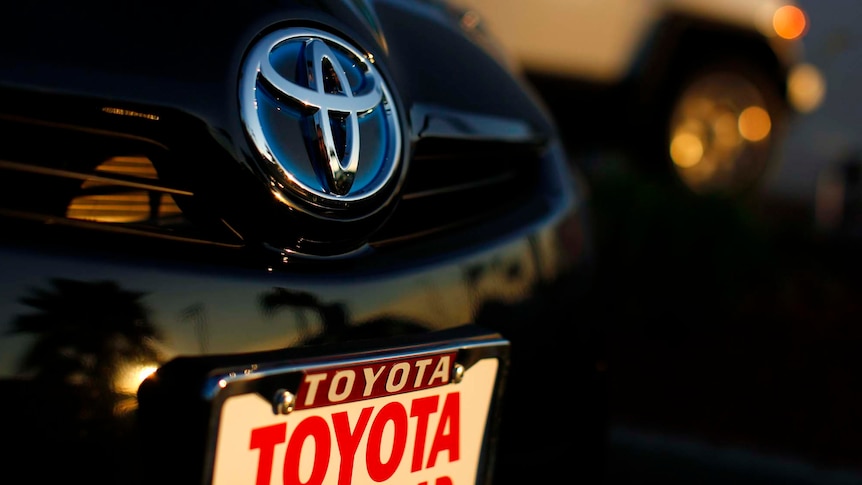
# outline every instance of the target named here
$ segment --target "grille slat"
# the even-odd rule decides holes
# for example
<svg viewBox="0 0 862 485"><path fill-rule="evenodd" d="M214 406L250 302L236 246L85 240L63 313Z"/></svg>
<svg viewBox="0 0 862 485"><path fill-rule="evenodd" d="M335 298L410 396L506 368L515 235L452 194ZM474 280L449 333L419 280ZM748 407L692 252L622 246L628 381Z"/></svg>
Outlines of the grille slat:
<svg viewBox="0 0 862 485"><path fill-rule="evenodd" d="M7 170L16 171L61 178L81 180L87 182L96 182L165 193L178 195L193 196L193 192L154 184L145 180L148 177L140 178L129 176L124 176L119 174L110 176L106 175L99 175L92 173L85 173L68 170L55 169L41 166L4 160L0 160L0 170Z"/></svg>
<svg viewBox="0 0 862 485"><path fill-rule="evenodd" d="M515 179L518 173L512 172L488 178L484 180L456 185L451 185L434 189L430 189L420 192L405 193L402 198L404 200L411 200L432 197L437 197L460 192L477 191L482 189L507 183Z"/></svg>

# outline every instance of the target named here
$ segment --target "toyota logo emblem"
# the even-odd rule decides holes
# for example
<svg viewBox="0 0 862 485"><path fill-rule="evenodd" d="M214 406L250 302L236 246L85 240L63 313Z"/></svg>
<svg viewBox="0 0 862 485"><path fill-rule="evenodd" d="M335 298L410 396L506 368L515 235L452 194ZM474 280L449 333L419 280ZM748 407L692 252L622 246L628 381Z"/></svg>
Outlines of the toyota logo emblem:
<svg viewBox="0 0 862 485"><path fill-rule="evenodd" d="M298 208L324 215L334 215L389 194L400 171L401 145L401 126L391 93L370 57L349 43L327 32L306 28L293 28L276 31L265 36L252 47L245 59L240 84L240 107L245 129L270 178L270 183L278 198L292 205L299 201Z"/></svg>

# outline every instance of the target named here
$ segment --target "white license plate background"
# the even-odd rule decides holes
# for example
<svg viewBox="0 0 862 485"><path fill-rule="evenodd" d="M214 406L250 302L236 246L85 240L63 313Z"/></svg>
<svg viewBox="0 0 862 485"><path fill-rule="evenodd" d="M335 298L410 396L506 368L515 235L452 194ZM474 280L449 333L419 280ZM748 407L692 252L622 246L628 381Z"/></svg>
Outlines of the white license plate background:
<svg viewBox="0 0 862 485"><path fill-rule="evenodd" d="M498 365L497 358L486 358L467 369L461 382L419 391L318 408L295 411L287 415L274 415L271 403L255 393L230 396L222 405L218 431L212 483L216 485L315 485L322 484L345 485L377 485L381 483L404 485L475 485L488 414L493 394ZM407 436L400 462L391 477L382 482L374 481L368 473L367 453L370 430L381 408L391 402L400 402L407 411ZM335 413L346 412L351 432L355 432L361 411L369 407L374 408L357 447L350 477L340 476L341 458L332 418ZM304 420L319 415L327 424L331 439L329 450L316 450L315 439L309 438L302 442L298 470L285 470L285 457L292 431ZM452 462L447 450L437 453L435 465L427 467L444 403L449 393L457 393L460 406L457 415L457 430L449 429L453 419L440 432L446 435L457 432L459 457ZM258 478L261 450L251 447L251 430L286 423L286 440L275 445L271 470L267 481L264 473ZM411 405L415 399L439 395L437 410L429 415L421 470L411 471L417 441L418 417L410 417ZM380 454L376 462L389 463L392 458L395 431L393 421L381 421L382 428ZM322 454L315 465L316 453ZM325 463L325 474L321 470L321 463ZM293 445L291 453L300 448Z"/></svg>

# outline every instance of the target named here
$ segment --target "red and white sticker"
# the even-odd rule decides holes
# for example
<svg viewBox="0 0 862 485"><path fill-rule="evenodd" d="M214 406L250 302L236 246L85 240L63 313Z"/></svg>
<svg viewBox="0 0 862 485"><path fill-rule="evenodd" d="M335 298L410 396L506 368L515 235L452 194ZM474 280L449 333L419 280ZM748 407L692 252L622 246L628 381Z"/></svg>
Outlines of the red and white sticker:
<svg viewBox="0 0 862 485"><path fill-rule="evenodd" d="M475 485L486 424L498 367L497 358L484 358L469 368L457 384L453 380L454 353L305 372L293 412L286 415L274 415L272 403L253 393L230 396L221 407L212 485L368 485L387 484L410 485Z"/></svg>

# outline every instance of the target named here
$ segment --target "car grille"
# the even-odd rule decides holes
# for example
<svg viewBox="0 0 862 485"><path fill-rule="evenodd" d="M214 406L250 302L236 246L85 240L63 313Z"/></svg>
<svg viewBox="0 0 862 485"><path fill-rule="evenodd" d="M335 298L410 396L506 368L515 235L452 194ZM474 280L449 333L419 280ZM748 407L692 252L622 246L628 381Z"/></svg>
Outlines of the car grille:
<svg viewBox="0 0 862 485"><path fill-rule="evenodd" d="M243 246L243 238L225 222L182 179L171 174L185 160L174 159L170 147L152 140L106 131L0 115L0 128L6 135L0 146L0 213L7 217L100 230L227 246ZM535 193L541 158L541 146L536 144L437 138L428 138L416 142L398 208L369 242L376 248L388 247L475 223L513 208Z"/></svg>
<svg viewBox="0 0 862 485"><path fill-rule="evenodd" d="M0 148L0 212L9 217L66 225L198 242L237 244L240 240L225 224L207 224L205 229L189 220L181 207L194 199L195 193L179 185L166 183L158 177L157 160L166 160L169 151L155 142L118 133L22 119L13 117L0 117L0 130L6 134Z"/></svg>
<svg viewBox="0 0 862 485"><path fill-rule="evenodd" d="M437 138L429 138L418 141L403 189L401 203L385 226L375 236L371 244L380 246L422 237L486 220L518 206L535 194L540 166L541 144Z"/></svg>

